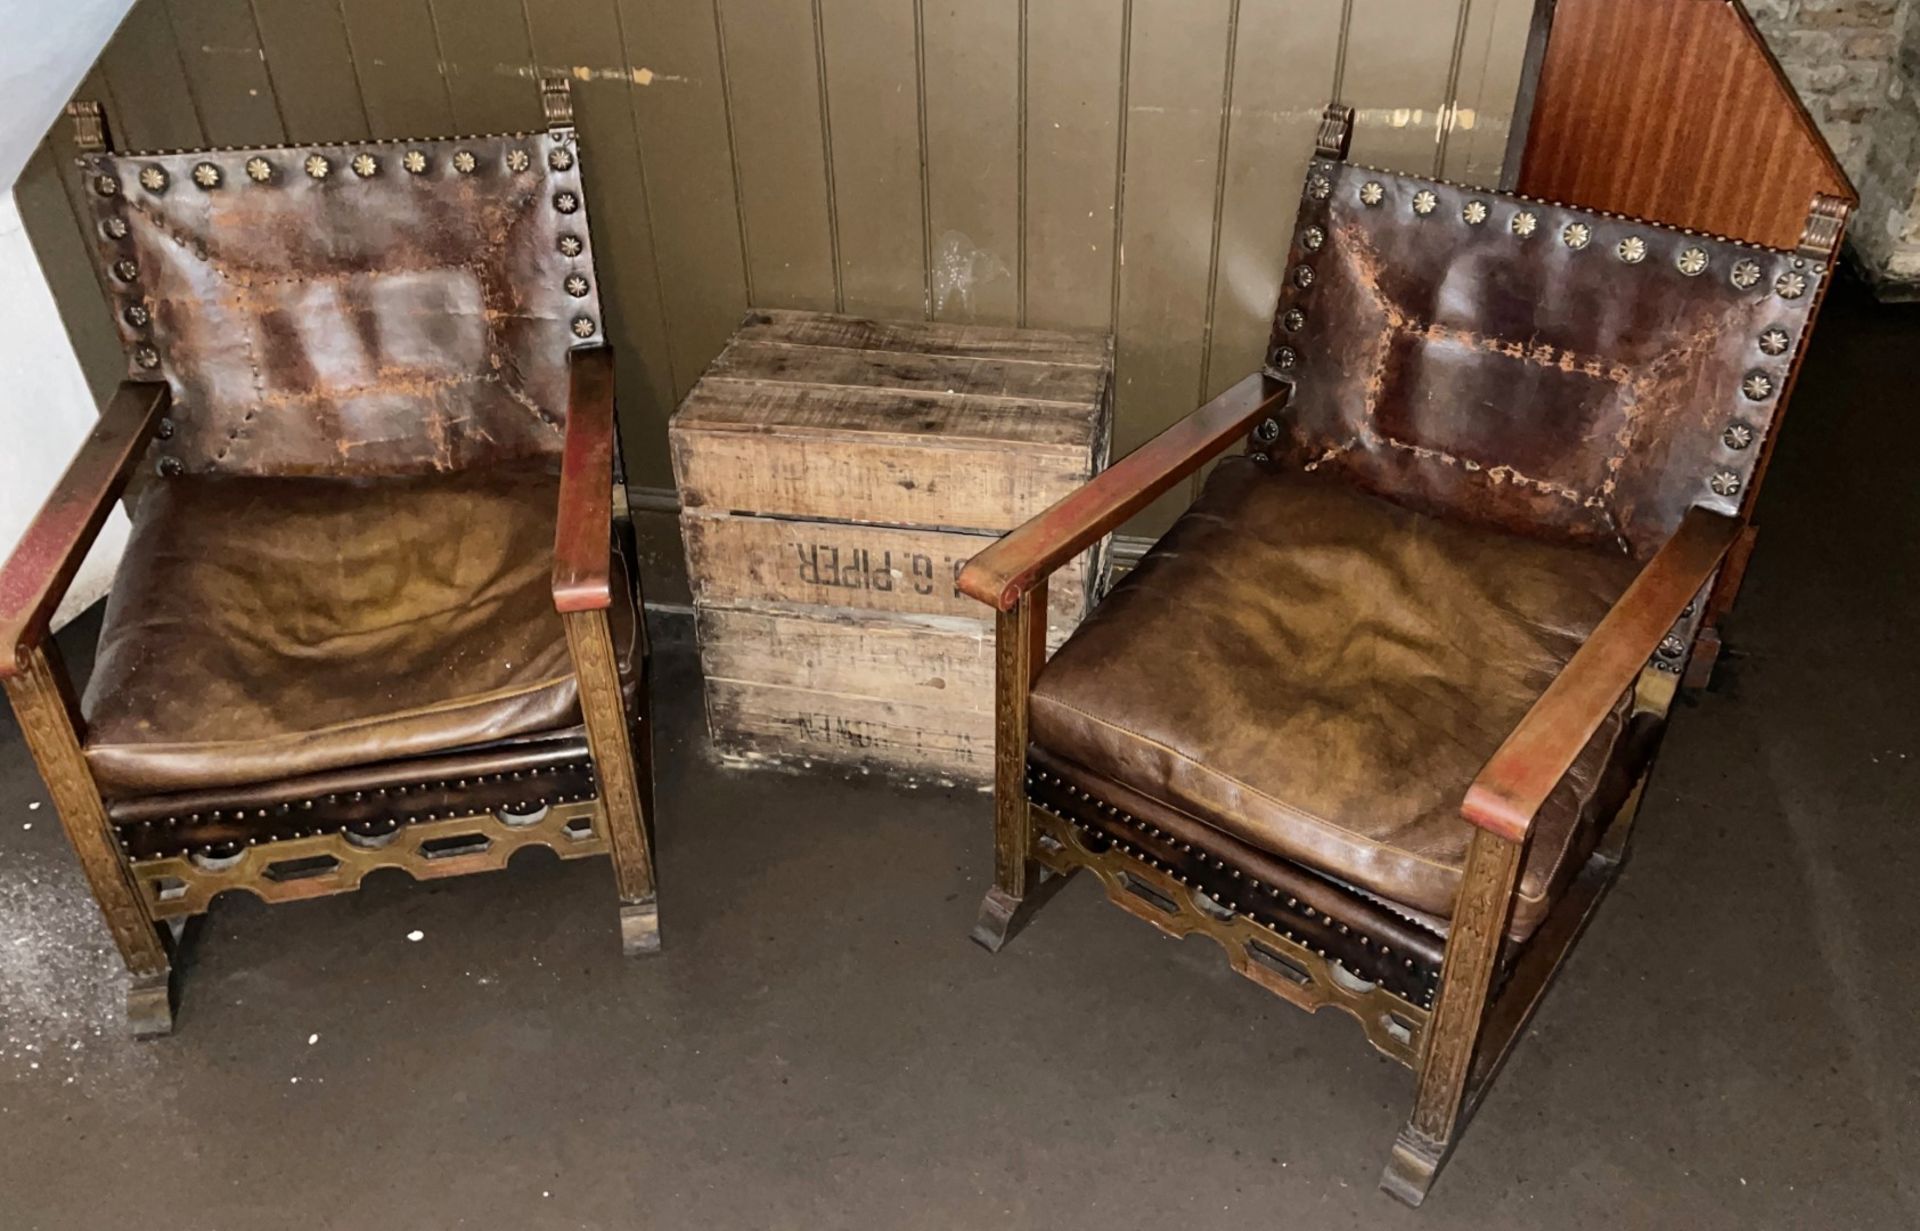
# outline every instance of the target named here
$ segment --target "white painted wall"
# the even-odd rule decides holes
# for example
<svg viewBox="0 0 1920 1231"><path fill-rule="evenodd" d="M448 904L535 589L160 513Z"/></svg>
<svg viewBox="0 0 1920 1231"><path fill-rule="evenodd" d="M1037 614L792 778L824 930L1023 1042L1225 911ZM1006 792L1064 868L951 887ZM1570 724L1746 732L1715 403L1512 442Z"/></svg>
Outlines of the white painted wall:
<svg viewBox="0 0 1920 1231"><path fill-rule="evenodd" d="M12 191L0 198L0 391L0 526L0 556L10 551L97 420L97 408L61 320L51 292L26 235ZM105 594L126 539L128 524L122 510L115 509L55 618L56 627Z"/></svg>
<svg viewBox="0 0 1920 1231"><path fill-rule="evenodd" d="M0 205L0 391L0 556L7 555L97 419L97 408L60 319L54 299L22 225L12 188L24 166L130 7L133 0L0 0L5 35L0 42ZM123 513L116 508L56 617L56 627L106 592L129 530Z"/></svg>

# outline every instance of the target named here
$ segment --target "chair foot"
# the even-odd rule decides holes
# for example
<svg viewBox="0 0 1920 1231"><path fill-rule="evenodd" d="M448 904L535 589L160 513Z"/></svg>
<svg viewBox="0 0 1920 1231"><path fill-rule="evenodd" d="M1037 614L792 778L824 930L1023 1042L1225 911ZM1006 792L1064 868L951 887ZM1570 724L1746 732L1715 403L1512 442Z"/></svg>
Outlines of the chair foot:
<svg viewBox="0 0 1920 1231"><path fill-rule="evenodd" d="M126 997L126 1014L133 1037L139 1041L170 1035L174 1024L174 1005L172 967L157 973L131 976Z"/></svg>
<svg viewBox="0 0 1920 1231"><path fill-rule="evenodd" d="M1380 1181L1380 1189L1411 1207L1419 1207L1425 1199L1447 1155L1447 1148L1427 1141L1409 1129L1402 1129L1396 1139Z"/></svg>
<svg viewBox="0 0 1920 1231"><path fill-rule="evenodd" d="M975 924L970 934L971 939L992 953L996 953L1011 939L1072 875L1074 868L1061 872L1036 864L1029 869L1030 890L1024 897L1015 897L996 886L989 889L982 901Z"/></svg>
<svg viewBox="0 0 1920 1231"><path fill-rule="evenodd" d="M620 908L620 925L623 954L629 958L660 952L661 944L657 901L623 903Z"/></svg>

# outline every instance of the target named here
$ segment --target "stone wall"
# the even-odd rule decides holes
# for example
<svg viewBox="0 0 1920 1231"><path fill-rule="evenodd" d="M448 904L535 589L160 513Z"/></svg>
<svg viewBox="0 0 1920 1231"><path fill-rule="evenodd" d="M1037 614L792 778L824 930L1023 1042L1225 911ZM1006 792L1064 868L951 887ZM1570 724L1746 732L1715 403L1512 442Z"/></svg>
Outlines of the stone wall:
<svg viewBox="0 0 1920 1231"><path fill-rule="evenodd" d="M1861 207L1849 231L1849 243L1855 263L1884 298L1920 299L1920 16L1920 0L1748 0L1748 7L1861 194Z"/></svg>

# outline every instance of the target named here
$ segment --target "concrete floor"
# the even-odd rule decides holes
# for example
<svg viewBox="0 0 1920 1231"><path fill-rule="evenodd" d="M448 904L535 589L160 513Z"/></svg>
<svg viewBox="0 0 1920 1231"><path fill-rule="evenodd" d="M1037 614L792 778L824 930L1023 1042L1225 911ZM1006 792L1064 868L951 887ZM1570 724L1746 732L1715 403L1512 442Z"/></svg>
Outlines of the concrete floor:
<svg viewBox="0 0 1920 1231"><path fill-rule="evenodd" d="M605 866L526 855L507 873L425 886L385 874L358 895L269 909L248 898L221 901L199 940L176 1036L147 1046L124 1039L118 1020L121 975L10 719L0 729L0 1228L855 1228L1090 1227L1857 1228L1920 1226L1920 1022L1917 647L1912 363L1920 314L1872 308L1851 291L1834 302L1798 397L1761 516L1766 530L1717 688L1680 711L1643 813L1635 858L1422 1211L1408 1212L1374 1187L1411 1095L1411 1075L1373 1053L1347 1018L1302 1015L1228 972L1211 944L1169 942L1073 883L996 959L965 940L990 865L986 796L853 774L726 771L706 756L686 620L663 620L659 802L665 953L623 962ZM83 666L91 619L62 636Z"/></svg>

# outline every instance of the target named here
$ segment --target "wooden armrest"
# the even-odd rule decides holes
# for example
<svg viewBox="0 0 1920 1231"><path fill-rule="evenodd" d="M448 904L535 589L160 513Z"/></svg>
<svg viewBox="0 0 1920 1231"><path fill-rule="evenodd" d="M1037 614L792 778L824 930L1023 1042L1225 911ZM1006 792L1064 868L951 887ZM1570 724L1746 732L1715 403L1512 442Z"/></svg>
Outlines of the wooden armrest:
<svg viewBox="0 0 1920 1231"><path fill-rule="evenodd" d="M611 604L611 556L613 461L616 429L612 349L602 346L571 352L569 398L558 499L552 589L556 609L563 613L608 608Z"/></svg>
<svg viewBox="0 0 1920 1231"><path fill-rule="evenodd" d="M161 382L123 382L0 571L0 679L15 676L25 669L27 655L45 636L52 616L170 404L170 388Z"/></svg>
<svg viewBox="0 0 1920 1231"><path fill-rule="evenodd" d="M1248 431L1252 424L1283 406L1291 386L1255 373L1182 419L1091 480L971 558L959 578L959 588L969 596L1006 612L1035 584L1140 510Z"/></svg>
<svg viewBox="0 0 1920 1231"><path fill-rule="evenodd" d="M1707 581L1742 528L1737 519L1697 507L1690 509L1676 533L1657 552L1479 773L1465 795L1462 811L1467 820L1511 842L1523 839L1539 809L1656 651L1660 642Z"/></svg>

